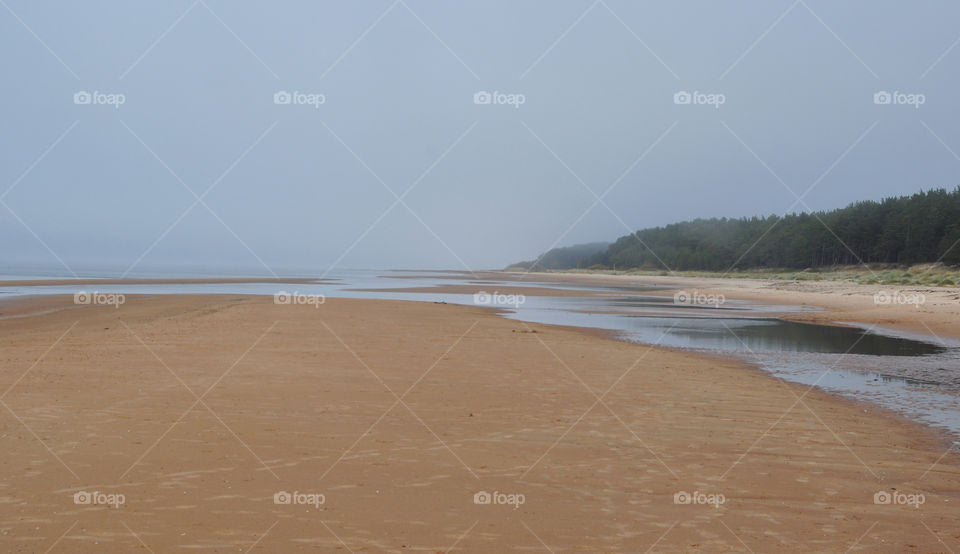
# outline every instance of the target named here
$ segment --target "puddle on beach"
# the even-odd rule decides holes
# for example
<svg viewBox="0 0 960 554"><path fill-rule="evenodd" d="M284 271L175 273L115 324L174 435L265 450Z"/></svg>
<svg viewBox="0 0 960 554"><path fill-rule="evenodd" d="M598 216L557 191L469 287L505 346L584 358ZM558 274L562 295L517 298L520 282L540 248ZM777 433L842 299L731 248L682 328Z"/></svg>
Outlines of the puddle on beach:
<svg viewBox="0 0 960 554"><path fill-rule="evenodd" d="M831 326L801 323L777 319L743 318L653 318L631 317L635 320L648 320L634 323L636 330L634 334L640 342L648 342L652 336L667 333L670 337L667 341L670 345L709 350L734 351L769 351L856 354L879 356L923 356L945 353L947 348L926 342L877 334L860 328Z"/></svg>
<svg viewBox="0 0 960 554"><path fill-rule="evenodd" d="M613 331L622 340L738 357L784 379L815 386L856 399L870 401L926 423L948 429L960 440L960 343L945 344L932 337L907 334L884 329L808 324L778 319L775 315L817 310L811 306L774 305L732 300L711 307L675 303L670 287L621 285L599 286L545 282L494 280L477 281L467 272L404 272L338 271L324 277L334 281L314 284L231 283L151 285L61 286L28 286L0 287L0 298L32 294L73 294L81 290L127 294L252 294L273 295L279 291L340 297L429 301L474 305L474 295L426 292L404 293L395 289L459 285L472 285L494 293L499 286L520 293L525 286L589 292L591 296L526 296L521 304L492 306L507 310L505 317L530 322L595 328Z"/></svg>

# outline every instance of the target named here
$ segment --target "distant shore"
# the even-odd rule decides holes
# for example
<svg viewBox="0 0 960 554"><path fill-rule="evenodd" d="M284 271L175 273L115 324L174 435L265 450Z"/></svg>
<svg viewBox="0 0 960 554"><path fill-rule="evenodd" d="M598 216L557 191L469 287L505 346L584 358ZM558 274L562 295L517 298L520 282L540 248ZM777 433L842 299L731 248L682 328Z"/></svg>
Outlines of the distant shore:
<svg viewBox="0 0 960 554"><path fill-rule="evenodd" d="M296 277L192 277L190 278L78 278L22 279L0 280L0 288L16 286L53 286L124 285L153 285L176 284L214 284L237 283L278 283L303 284L332 282L332 279Z"/></svg>
<svg viewBox="0 0 960 554"><path fill-rule="evenodd" d="M586 275L612 275L750 279L789 281L843 281L861 284L954 287L960 286L960 268L949 267L942 264L924 264L908 267L889 265L874 264L863 266L848 266L800 270L765 268L731 271L675 271L635 269L565 269L528 271L521 267L511 267L501 271L508 273L544 273Z"/></svg>

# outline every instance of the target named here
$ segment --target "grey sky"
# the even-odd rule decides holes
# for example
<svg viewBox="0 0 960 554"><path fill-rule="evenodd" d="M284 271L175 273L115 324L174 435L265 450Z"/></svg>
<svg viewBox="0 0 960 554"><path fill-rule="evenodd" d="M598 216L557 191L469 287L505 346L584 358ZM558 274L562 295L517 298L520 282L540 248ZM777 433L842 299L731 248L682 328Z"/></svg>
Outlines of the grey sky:
<svg viewBox="0 0 960 554"><path fill-rule="evenodd" d="M530 258L551 246L613 239L629 230L698 217L735 217L807 209L831 209L855 201L960 184L960 132L957 109L960 5L953 2L818 1L698 2L553 1L447 2L421 0L354 2L36 2L4 0L0 4L1 58L0 192L17 183L0 205L1 254L8 268L24 264L78 267L147 267L247 268L252 272L328 267L491 268ZM523 106L474 104L477 90L524 94ZM274 93L281 90L325 95L320 106L274 104ZM76 91L124 94L120 107L73 103ZM723 106L674 104L677 91L724 94ZM877 91L924 94L923 106L874 104ZM178 220L196 199L178 179L200 195L216 182L204 201ZM583 214L622 175L602 203ZM788 188L800 195L817 183L800 204Z"/></svg>

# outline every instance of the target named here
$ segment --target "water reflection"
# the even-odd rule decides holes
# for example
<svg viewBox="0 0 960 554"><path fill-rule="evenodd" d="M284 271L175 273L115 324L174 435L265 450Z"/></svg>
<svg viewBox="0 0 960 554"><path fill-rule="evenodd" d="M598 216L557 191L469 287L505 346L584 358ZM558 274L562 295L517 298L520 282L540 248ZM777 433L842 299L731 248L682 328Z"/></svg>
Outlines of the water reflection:
<svg viewBox="0 0 960 554"><path fill-rule="evenodd" d="M744 350L793 352L844 353L880 356L925 356L946 352L946 348L938 345L905 338L882 335L857 328L809 324L776 319L736 318L655 318L640 316L631 316L631 326L636 338L644 342L653 335L667 334L663 343L683 347L728 351L740 351Z"/></svg>

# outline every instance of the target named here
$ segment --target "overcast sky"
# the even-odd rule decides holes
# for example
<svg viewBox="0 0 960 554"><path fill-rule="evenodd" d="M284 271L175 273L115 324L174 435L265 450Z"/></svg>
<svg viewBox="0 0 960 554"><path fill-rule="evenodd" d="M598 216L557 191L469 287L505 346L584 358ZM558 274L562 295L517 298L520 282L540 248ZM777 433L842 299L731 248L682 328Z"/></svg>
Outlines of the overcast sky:
<svg viewBox="0 0 960 554"><path fill-rule="evenodd" d="M494 268L533 257L552 246L613 239L632 230L699 217L734 217L842 207L849 202L960 184L958 97L960 4L954 1L892 2L873 1L631 2L621 0L270 2L168 0L151 2L48 2L0 1L0 118L1 253L6 269L33 264L70 268L111 267L118 273L164 267L265 273L304 268Z"/></svg>

